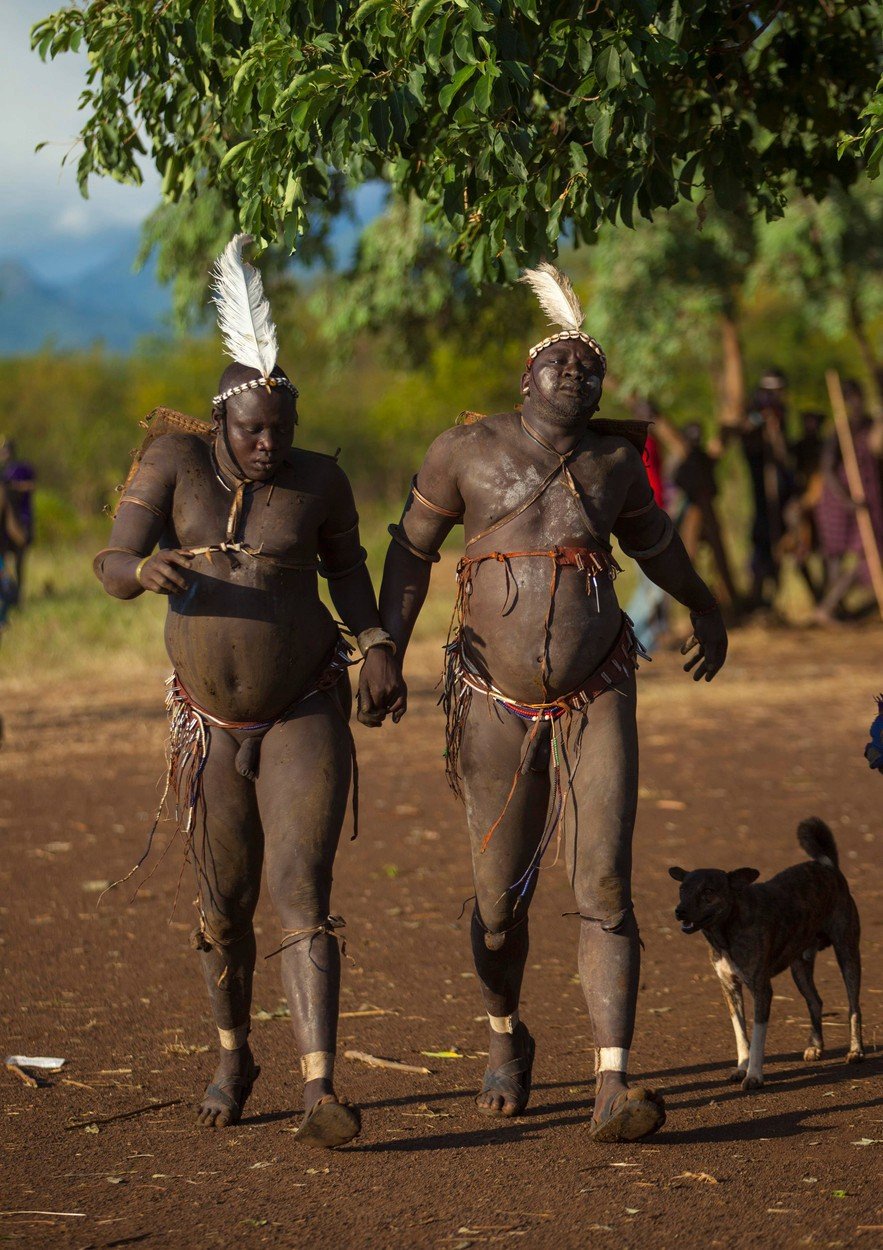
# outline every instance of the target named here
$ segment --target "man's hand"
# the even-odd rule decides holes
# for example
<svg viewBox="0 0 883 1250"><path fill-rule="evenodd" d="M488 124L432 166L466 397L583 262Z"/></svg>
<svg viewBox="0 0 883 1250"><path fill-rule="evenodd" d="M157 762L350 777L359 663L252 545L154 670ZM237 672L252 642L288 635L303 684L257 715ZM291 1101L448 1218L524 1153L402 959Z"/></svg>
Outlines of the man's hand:
<svg viewBox="0 0 883 1250"><path fill-rule="evenodd" d="M710 682L725 662L728 645L727 632L719 608L711 613L691 617L694 632L681 647L681 654L686 655L697 647L696 654L692 656L684 666L684 672L692 672L694 681L706 680Z"/></svg>
<svg viewBox="0 0 883 1250"><path fill-rule="evenodd" d="M188 588L188 582L181 570L188 570L193 557L190 553L177 549L158 551L140 566L140 576L136 579L144 589L159 594L175 594L185 592Z"/></svg>
<svg viewBox="0 0 883 1250"><path fill-rule="evenodd" d="M394 723L399 722L407 709L407 690L398 661L387 647L375 646L369 649L365 658L360 677L357 699L357 717L360 723L372 727L380 727L387 715L391 715Z"/></svg>

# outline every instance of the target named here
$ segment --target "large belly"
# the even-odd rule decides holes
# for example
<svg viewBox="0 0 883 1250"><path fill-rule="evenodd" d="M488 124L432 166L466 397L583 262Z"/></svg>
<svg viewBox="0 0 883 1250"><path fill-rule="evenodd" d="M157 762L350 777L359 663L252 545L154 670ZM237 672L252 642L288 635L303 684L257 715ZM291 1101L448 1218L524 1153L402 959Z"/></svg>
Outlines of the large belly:
<svg viewBox="0 0 883 1250"><path fill-rule="evenodd" d="M199 557L190 571L191 586L186 594L170 597L165 635L168 654L184 686L196 702L223 719L242 721L271 719L283 713L306 690L332 648L338 631L330 614L319 598L315 572L284 570L248 560L232 570L218 568Z"/></svg>
<svg viewBox="0 0 883 1250"><path fill-rule="evenodd" d="M465 635L469 653L499 690L511 697L535 704L573 691L598 668L612 648L621 627L622 616L611 581L605 573L597 578L597 589L586 581L586 574L570 567L559 569L550 613L552 563L546 558L530 557L512 559L508 591L505 567L490 560L474 569L471 595L467 599ZM548 642L545 689L543 673L548 621Z"/></svg>

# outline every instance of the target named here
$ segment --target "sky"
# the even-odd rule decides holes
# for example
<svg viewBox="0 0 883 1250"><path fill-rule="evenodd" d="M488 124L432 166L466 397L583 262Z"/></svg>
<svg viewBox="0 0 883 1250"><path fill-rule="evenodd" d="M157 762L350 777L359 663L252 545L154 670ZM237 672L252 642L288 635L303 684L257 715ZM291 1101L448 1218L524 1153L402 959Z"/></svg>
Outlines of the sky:
<svg viewBox="0 0 883 1250"><path fill-rule="evenodd" d="M0 114L5 120L0 132L0 260L19 259L43 280L76 278L119 249L159 200L159 179L151 167L145 167L145 182L141 188L125 187L105 178L93 180L88 200L81 197L75 179L75 163L62 167L62 157L72 148L81 125L76 101L85 84L86 58L81 54L66 54L45 65L29 47L29 30L36 21L61 7L59 0L8 0L0 5ZM46 140L49 145L36 154L35 146Z"/></svg>

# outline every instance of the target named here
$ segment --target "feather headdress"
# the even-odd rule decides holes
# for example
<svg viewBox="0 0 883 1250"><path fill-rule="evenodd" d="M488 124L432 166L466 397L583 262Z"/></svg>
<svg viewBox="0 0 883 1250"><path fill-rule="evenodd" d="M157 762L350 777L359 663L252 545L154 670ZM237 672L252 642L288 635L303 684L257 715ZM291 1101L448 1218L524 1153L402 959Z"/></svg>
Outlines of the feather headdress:
<svg viewBox="0 0 883 1250"><path fill-rule="evenodd" d="M549 262L543 260L536 268L525 270L519 280L530 287L536 296L541 308L552 324L561 327L560 332L548 337L531 348L529 354L530 361L546 347L557 341L576 338L590 346L599 358L606 371L606 358L599 344L582 330L585 315L579 299L568 277Z"/></svg>
<svg viewBox="0 0 883 1250"><path fill-rule="evenodd" d="M217 318L226 353L236 362L256 370L260 376L233 388L214 398L217 404L249 388L284 386L296 396L298 392L286 377L272 377L278 354L278 340L269 302L264 292L260 272L243 258L243 249L253 241L252 236L242 233L234 237L214 264L212 274L213 301L217 309Z"/></svg>

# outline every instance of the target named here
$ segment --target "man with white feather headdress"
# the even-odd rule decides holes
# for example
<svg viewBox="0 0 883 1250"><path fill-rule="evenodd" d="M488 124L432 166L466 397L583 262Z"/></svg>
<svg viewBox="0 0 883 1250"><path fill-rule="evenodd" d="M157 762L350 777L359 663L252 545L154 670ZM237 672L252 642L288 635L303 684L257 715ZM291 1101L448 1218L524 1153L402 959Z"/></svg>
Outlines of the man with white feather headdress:
<svg viewBox="0 0 883 1250"><path fill-rule="evenodd" d="M110 595L131 600L146 590L168 596L166 646L174 667L167 700L171 725L166 793L176 804L179 831L196 870L199 925L195 935L219 1037L220 1060L199 1108L198 1123L218 1128L238 1123L258 1072L248 1040L256 946L252 922L265 861L268 885L283 928L278 948L304 1080L305 1115L298 1136L315 1146L339 1146L360 1131L359 1111L338 1099L332 1083L337 1029L342 919L329 913L332 870L355 761L349 724L351 648L318 595L317 573L327 577L334 606L365 657L363 684L372 707L399 718L406 698L394 645L381 626L349 482L334 458L293 446L298 391L277 364L277 335L259 273L241 255L250 237L238 235L214 267L215 300L226 350L232 358L213 400L211 427L163 410L165 434L149 437L123 490L109 545L95 559L96 572Z"/></svg>
<svg viewBox="0 0 883 1250"><path fill-rule="evenodd" d="M524 275L557 330L531 348L522 380L522 410L466 422L443 433L430 447L391 538L381 593L381 616L402 657L424 600L440 545L455 523L464 524L467 551L457 567L458 593L448 648L444 701L447 714L447 772L453 790L464 798L472 845L475 903L472 922L473 957L489 1019L489 1061L477 1107L483 1114L509 1116L524 1112L531 1088L535 1044L518 1010L528 946L528 910L548 843L563 844L580 920L579 968L598 1054L596 1095L590 1137L599 1140L635 1140L658 1130L666 1115L656 1092L627 1085L639 975L640 945L631 896L631 846L637 799L636 666L642 649L615 597L611 532L651 579L691 610L695 655L685 667L709 681L725 661L727 635L713 595L695 572L666 513L656 505L641 457L645 425L596 419L606 367L604 352L582 328L583 311L568 279L547 262Z"/></svg>

